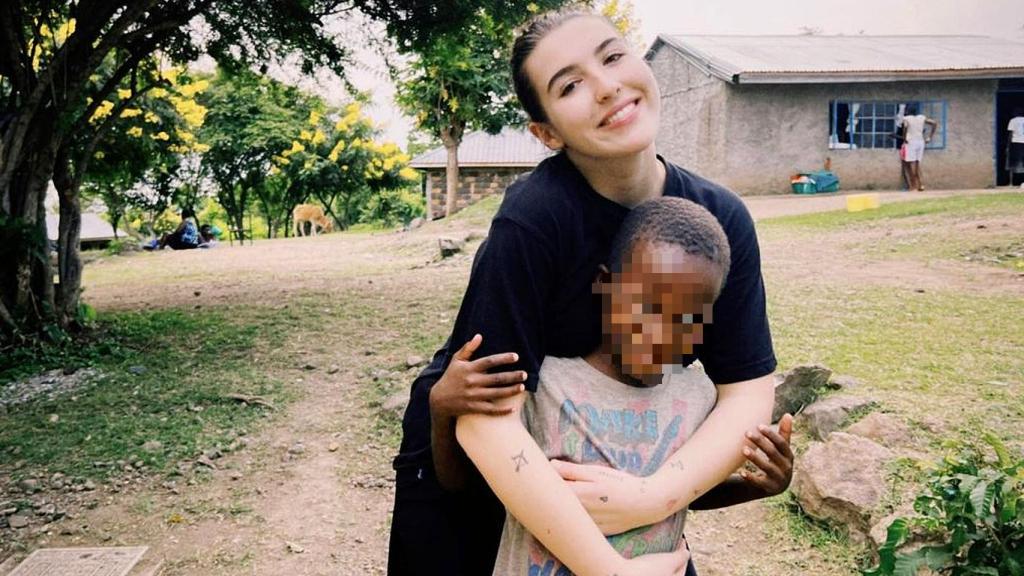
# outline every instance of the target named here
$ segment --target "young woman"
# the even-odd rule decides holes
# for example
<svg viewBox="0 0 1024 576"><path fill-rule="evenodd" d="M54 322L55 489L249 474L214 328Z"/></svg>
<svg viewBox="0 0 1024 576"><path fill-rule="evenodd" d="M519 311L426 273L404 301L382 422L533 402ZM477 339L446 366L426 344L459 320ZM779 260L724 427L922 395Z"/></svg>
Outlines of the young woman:
<svg viewBox="0 0 1024 576"><path fill-rule="evenodd" d="M559 154L542 162L530 176L509 188L472 274L449 342L472 342L455 353L443 349L415 383L404 420L402 449L395 461L397 481L389 563L389 574L490 574L502 528L503 508L471 468L468 475L454 436L456 416L469 413L497 414L508 411L494 402L525 389L536 390L540 365L545 356L578 357L596 349L600 339L600 301L591 295L591 282L608 255L611 241L631 207L661 195L683 197L701 205L717 217L731 246L730 272L701 346L689 360L699 359L717 389L718 403L695 435L652 475L643 479L602 467L562 464L556 467L604 534L613 534L657 522L682 509L725 479L744 460L744 433L769 419L772 403L775 362L767 320L758 246L752 220L737 196L658 157L654 143L659 121L660 94L650 69L605 19L584 13L552 13L535 20L516 42L511 63L517 94L531 120L529 130ZM501 434L488 435L484 425L477 446L502 442ZM448 494L440 484L465 487L459 495ZM510 371L488 374L494 366Z"/></svg>

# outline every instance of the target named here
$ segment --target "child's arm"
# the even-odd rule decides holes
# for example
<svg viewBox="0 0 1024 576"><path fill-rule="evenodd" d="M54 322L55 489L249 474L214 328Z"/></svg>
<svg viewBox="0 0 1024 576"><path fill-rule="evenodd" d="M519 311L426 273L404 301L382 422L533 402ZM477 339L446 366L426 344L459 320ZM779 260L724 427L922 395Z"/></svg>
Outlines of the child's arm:
<svg viewBox="0 0 1024 576"><path fill-rule="evenodd" d="M478 333L456 352L443 375L432 387L429 396L431 423L431 447L436 477L443 488L452 491L463 489L467 475L465 456L455 438L455 421L458 416L469 414L503 415L511 412L514 407L496 405L495 401L506 400L524 391L525 372L516 371L487 374L488 370L498 366L515 363L519 357L514 353L498 354L471 361L472 355L483 341Z"/></svg>
<svg viewBox="0 0 1024 576"><path fill-rule="evenodd" d="M574 573L582 576L599 575L604 576L634 574L683 574L688 556L684 544L674 553L648 555L627 561L611 546L564 481L559 476L521 422L519 412L525 399L524 392L512 399L514 410L501 416L467 415L458 418L456 432L459 443L512 515L554 555Z"/></svg>
<svg viewBox="0 0 1024 576"><path fill-rule="evenodd" d="M718 386L718 400L715 407L691 438L652 475L645 478L635 477L627 473L596 466L557 462L553 463L597 524L605 534L617 534L630 529L655 523L686 507L698 497L727 479L744 461L745 432L769 421L774 399L774 381L770 374L753 380Z"/></svg>
<svg viewBox="0 0 1024 576"><path fill-rule="evenodd" d="M790 446L793 418L787 413L779 421L778 432L763 424L755 431L748 432L747 437L760 450L747 448L743 449L747 460L757 468L758 472L752 473L744 468L690 504L690 510L704 510L721 508L779 494L787 490L792 478L794 456Z"/></svg>

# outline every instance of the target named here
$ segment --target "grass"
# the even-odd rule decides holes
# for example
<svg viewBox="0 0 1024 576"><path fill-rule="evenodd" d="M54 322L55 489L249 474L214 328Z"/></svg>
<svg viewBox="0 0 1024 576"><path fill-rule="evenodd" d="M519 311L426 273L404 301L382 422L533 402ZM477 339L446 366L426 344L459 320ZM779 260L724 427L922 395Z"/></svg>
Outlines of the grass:
<svg viewBox="0 0 1024 576"><path fill-rule="evenodd" d="M163 471L178 460L193 458L200 450L229 443L232 437L266 415L263 409L247 407L223 396L227 391L260 396L282 406L292 399L280 381L269 377L252 361L254 353L281 338L276 328L234 321L221 312L188 313L176 310L107 314L91 336L83 342L48 349L33 356L23 353L1 368L0 381L6 382L48 369L71 366L95 368L100 376L88 389L52 399L31 401L10 410L0 427L0 454L5 461L22 463L14 477L41 471L63 473L72 477L102 478L121 471L111 463L141 460L154 471ZM161 442L162 449L150 452L142 449L147 440Z"/></svg>

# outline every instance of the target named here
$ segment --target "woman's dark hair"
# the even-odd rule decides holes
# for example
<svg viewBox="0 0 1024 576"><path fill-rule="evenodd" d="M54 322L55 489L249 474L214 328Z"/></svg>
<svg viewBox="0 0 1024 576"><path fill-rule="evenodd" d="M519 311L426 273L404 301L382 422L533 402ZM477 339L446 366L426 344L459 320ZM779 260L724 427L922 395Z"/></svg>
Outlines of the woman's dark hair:
<svg viewBox="0 0 1024 576"><path fill-rule="evenodd" d="M915 103L908 103L905 110L905 115L910 116L914 116L918 114L918 105Z"/></svg>
<svg viewBox="0 0 1024 576"><path fill-rule="evenodd" d="M581 17L602 17L598 15L577 10L575 11L554 11L545 13L531 20L517 37L514 42L510 61L512 80L517 97L529 117L532 121L541 122L546 121L547 117L540 103L536 89L532 84L525 70L525 62L537 45L546 35L566 22Z"/></svg>

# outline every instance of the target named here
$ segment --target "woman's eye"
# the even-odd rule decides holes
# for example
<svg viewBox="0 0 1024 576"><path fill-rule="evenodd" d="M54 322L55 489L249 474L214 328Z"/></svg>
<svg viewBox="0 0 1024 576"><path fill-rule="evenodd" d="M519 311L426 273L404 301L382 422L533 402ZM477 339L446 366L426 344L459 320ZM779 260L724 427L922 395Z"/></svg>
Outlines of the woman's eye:
<svg viewBox="0 0 1024 576"><path fill-rule="evenodd" d="M607 56L604 61L605 64L609 64L617 61L623 57L623 53L612 53Z"/></svg>
<svg viewBox="0 0 1024 576"><path fill-rule="evenodd" d="M577 81L572 81L563 86L559 96L565 96L571 93L574 89L576 85L580 81L576 80Z"/></svg>

